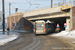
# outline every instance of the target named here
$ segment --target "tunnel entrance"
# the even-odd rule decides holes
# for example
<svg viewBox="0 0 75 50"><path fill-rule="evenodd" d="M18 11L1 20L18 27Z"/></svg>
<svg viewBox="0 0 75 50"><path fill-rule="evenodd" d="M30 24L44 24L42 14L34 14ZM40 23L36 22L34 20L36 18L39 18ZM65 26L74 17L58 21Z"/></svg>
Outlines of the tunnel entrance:
<svg viewBox="0 0 75 50"><path fill-rule="evenodd" d="M64 23L66 23L66 17L62 17L58 18L54 18L46 19L49 20L55 24L55 25L57 29L57 25L58 23L60 27L60 31L65 30ZM46 21L47 20L45 20L45 21Z"/></svg>
<svg viewBox="0 0 75 50"><path fill-rule="evenodd" d="M64 23L66 23L66 17L63 17L59 18L55 18L49 19L55 23L57 29L57 24L59 24L60 31L65 30Z"/></svg>
<svg viewBox="0 0 75 50"><path fill-rule="evenodd" d="M67 23L67 19L70 19L70 17L57 17L59 18L55 18L43 19L38 19L40 20L44 20L46 23L48 19L50 22L53 22L56 28L55 29L56 31L57 25L58 23L60 27L60 31L66 30L66 28L67 28L69 23ZM64 28L64 24L65 22L67 26L65 27Z"/></svg>
<svg viewBox="0 0 75 50"><path fill-rule="evenodd" d="M60 31L65 30L64 23L66 23L66 21L54 21L54 22L56 26L57 29L57 24L59 24Z"/></svg>

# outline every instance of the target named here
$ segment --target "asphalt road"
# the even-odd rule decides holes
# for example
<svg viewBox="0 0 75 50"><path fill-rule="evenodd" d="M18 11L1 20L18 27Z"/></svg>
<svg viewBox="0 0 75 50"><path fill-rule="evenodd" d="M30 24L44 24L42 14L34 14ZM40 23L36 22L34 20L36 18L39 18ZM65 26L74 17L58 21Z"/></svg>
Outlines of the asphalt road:
<svg viewBox="0 0 75 50"><path fill-rule="evenodd" d="M60 40L54 37L52 37L48 35L43 35L35 36L34 33L21 33L18 39L17 39L6 44L2 46L0 46L0 50L74 50L74 48L73 48L68 44L62 41L62 39Z"/></svg>

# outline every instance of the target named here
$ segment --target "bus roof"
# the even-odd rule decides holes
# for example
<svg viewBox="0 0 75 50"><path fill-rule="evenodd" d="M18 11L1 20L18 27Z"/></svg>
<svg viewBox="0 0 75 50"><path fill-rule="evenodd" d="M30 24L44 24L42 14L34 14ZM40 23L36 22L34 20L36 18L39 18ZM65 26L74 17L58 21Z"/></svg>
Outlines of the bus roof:
<svg viewBox="0 0 75 50"><path fill-rule="evenodd" d="M37 22L46 22L43 20L37 20L39 21L34 21Z"/></svg>

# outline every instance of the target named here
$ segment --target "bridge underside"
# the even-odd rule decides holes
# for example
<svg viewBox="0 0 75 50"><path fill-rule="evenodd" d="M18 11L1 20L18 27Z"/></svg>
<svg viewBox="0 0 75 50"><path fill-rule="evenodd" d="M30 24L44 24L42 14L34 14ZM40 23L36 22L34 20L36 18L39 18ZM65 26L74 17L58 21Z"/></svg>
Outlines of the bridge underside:
<svg viewBox="0 0 75 50"><path fill-rule="evenodd" d="M57 18L51 18L41 19L31 20L32 21L41 20L48 21L46 20L55 21L65 21L67 17L59 17Z"/></svg>
<svg viewBox="0 0 75 50"><path fill-rule="evenodd" d="M51 21L52 22L56 25L59 24L60 26L60 27L61 32L62 30L66 30L67 26L65 29L64 24L65 23L67 23L67 19L70 19L70 17L59 17L57 18L51 18L41 19L37 19L39 20L43 20L47 22L47 20ZM32 20L30 20L34 22L35 21L37 20Z"/></svg>

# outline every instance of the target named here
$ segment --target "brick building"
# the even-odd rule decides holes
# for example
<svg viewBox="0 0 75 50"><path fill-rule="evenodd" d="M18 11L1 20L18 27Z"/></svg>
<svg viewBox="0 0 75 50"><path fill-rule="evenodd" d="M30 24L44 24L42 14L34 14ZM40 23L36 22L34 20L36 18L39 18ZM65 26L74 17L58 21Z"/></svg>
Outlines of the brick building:
<svg viewBox="0 0 75 50"><path fill-rule="evenodd" d="M29 19L27 19L23 17L23 13L16 13L13 15L9 15L7 18L7 28L8 26L11 30L15 30L13 29L18 30L32 30L33 28L33 22L28 20Z"/></svg>

